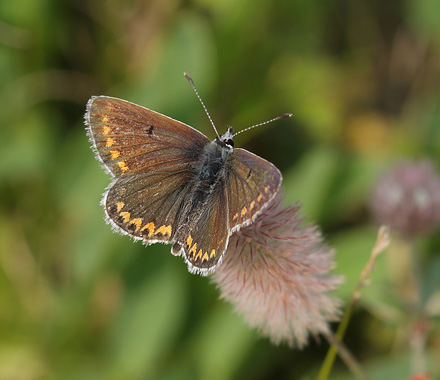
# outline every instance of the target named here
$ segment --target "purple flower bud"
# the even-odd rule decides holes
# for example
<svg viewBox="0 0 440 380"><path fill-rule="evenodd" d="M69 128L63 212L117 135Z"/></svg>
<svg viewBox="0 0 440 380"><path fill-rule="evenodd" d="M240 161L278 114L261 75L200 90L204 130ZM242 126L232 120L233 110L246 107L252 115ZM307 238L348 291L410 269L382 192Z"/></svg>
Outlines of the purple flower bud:
<svg viewBox="0 0 440 380"><path fill-rule="evenodd" d="M371 204L372 213L379 224L387 224L404 238L411 238L431 232L440 224L440 178L435 169L433 164L429 161L416 162L402 161L380 176L373 189Z"/></svg>
<svg viewBox="0 0 440 380"><path fill-rule="evenodd" d="M339 301L327 294L341 283L341 277L328 273L334 266L332 249L323 244L322 236L314 225L301 226L302 218L298 215L299 207L282 207L282 196L278 195L267 208L250 226L243 228L231 237L228 250L221 265L212 277L221 293L221 297L233 303L236 311L243 316L247 323L256 328L274 343L286 342L291 346L296 345L300 347L306 344L309 335L328 331L328 322L338 319Z"/></svg>

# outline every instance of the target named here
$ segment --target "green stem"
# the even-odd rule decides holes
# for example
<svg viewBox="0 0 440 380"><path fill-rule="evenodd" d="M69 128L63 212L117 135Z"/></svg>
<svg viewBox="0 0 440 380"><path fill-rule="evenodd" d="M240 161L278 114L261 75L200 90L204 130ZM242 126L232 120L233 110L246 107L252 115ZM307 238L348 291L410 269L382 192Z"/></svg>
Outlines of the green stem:
<svg viewBox="0 0 440 380"><path fill-rule="evenodd" d="M360 298L362 288L366 285L368 279L375 266L376 260L380 253L389 246L390 240L390 234L389 227L385 226L381 226L378 232L378 236L375 244L373 248L369 259L362 271L358 282L353 292L352 298L344 314L341 322L339 325L334 339L329 340L330 346L329 350L325 358L318 375L318 380L327 380L334 363L335 358L338 353L338 346L344 350L344 354L339 352L341 359L343 359L351 370L354 370L353 374L360 379L366 379L366 376L362 372L357 362L345 348L342 344L342 341L352 314L354 306Z"/></svg>
<svg viewBox="0 0 440 380"><path fill-rule="evenodd" d="M413 314L414 324L412 327L409 339L410 339L410 344L412 360L412 373L421 373L426 371L426 356L425 347L427 338L426 335L427 330L424 312L422 281L422 267L420 255L420 251L418 248L417 241L411 241L411 267L415 290L416 292L414 303L410 309Z"/></svg>
<svg viewBox="0 0 440 380"><path fill-rule="evenodd" d="M337 348L332 344L325 358L318 375L318 380L327 380L329 376L334 363L335 359L337 355ZM340 341L342 341L352 314L353 302L351 302L347 308L337 330L335 337Z"/></svg>

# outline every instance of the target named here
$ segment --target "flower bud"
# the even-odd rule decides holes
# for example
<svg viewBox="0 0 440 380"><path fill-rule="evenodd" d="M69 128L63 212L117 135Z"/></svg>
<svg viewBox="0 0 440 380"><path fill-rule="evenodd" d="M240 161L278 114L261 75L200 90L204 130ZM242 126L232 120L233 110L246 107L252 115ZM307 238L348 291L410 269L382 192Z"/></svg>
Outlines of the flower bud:
<svg viewBox="0 0 440 380"><path fill-rule="evenodd" d="M392 231L395 231L405 238L410 238L427 234L435 229L440 224L440 178L433 165L430 161L413 162L401 161L389 170L385 171L378 179L373 189L371 203L372 213L379 224L386 224L390 226Z"/></svg>

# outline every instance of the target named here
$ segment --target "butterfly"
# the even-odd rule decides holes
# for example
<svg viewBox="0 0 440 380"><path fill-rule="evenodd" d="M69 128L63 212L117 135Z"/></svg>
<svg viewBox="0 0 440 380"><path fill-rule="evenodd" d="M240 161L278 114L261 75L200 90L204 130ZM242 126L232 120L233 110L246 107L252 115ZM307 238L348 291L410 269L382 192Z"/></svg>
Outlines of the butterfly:
<svg viewBox="0 0 440 380"><path fill-rule="evenodd" d="M204 108L218 136L211 141L205 135L188 125L156 112L124 100L106 96L94 96L88 101L85 119L88 135L97 158L113 178L102 199L107 221L116 231L142 241L147 245L154 243L172 244L171 252L184 258L190 272L205 275L212 273L220 265L231 235L242 227L250 225L272 200L278 191L282 181L282 174L273 164L243 149L234 149L233 139L235 135L231 126L220 136L189 75L185 73ZM292 115L285 114L266 122L258 124L253 127Z"/></svg>

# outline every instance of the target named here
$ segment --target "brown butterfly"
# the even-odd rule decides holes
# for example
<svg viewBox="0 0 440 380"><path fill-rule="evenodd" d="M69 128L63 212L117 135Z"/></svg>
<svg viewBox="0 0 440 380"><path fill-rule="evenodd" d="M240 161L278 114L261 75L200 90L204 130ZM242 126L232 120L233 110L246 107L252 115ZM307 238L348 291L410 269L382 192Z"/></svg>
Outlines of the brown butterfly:
<svg viewBox="0 0 440 380"><path fill-rule="evenodd" d="M204 135L190 126L148 109L120 99L104 96L93 97L88 101L85 117L88 135L97 158L114 178L102 199L107 221L117 231L149 244L158 242L172 244L172 254L183 256L190 272L205 275L212 273L220 263L227 248L230 234L252 223L278 192L282 179L280 171L271 163L243 149L233 149L234 134L231 126L223 136L219 135L189 76L185 74L196 92L217 134L212 142ZM289 116L285 114L250 128Z"/></svg>

